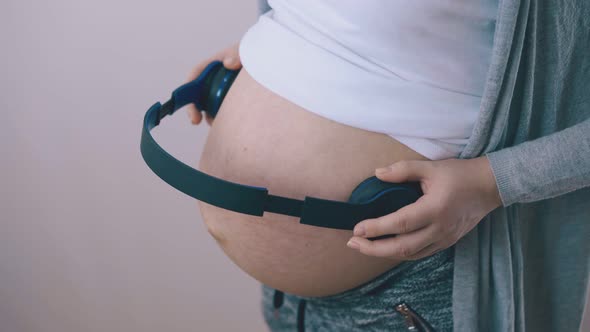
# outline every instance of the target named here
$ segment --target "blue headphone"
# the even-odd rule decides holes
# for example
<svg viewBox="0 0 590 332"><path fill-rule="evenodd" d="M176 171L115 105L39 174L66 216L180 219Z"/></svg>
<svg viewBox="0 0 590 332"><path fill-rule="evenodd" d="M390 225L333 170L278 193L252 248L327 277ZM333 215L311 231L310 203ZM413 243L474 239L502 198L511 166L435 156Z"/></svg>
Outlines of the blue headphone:
<svg viewBox="0 0 590 332"><path fill-rule="evenodd" d="M423 194L418 182L398 183L386 182L372 176L359 183L350 196L347 202L316 198L307 196L302 200L268 194L267 188L245 185L224 180L207 174L191 167L172 157L155 141L150 132L167 115L172 115L175 111L192 102L200 110L205 110L214 118L223 100L239 71L226 69L219 60L210 63L196 79L177 88L172 94L171 99L162 105L158 102L149 108L144 118L140 149L145 162L161 179L185 194L218 207L249 215L262 216L264 211L292 216L301 218L299 223L336 229L352 230L357 222L370 218L376 218L393 212L406 205L413 203Z"/></svg>

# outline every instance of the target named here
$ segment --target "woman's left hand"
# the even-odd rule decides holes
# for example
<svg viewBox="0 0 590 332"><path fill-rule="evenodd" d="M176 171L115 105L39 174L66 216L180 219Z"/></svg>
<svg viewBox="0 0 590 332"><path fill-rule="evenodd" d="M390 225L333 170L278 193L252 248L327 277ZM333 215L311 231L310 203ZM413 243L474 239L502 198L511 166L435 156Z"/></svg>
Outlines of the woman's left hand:
<svg viewBox="0 0 590 332"><path fill-rule="evenodd" d="M453 245L479 223L489 212L503 204L487 157L483 156L472 159L450 159L430 161L416 160L406 160L397 162L385 168L386 172L376 171L375 175L383 181L400 183L410 181L420 182L424 194L415 202L385 216L361 221L354 227L354 235L347 244L350 248L357 249L362 253L371 256L383 257L398 260L415 260L428 256ZM388 234L396 234L396 236L372 241L367 239Z"/></svg>

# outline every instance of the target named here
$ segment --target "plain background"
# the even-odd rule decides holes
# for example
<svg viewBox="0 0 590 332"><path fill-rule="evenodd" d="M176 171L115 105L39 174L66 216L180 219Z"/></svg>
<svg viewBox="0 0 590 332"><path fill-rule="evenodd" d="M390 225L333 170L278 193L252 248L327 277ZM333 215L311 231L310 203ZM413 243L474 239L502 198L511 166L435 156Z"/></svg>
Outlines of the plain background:
<svg viewBox="0 0 590 332"><path fill-rule="evenodd" d="M0 330L10 332L146 331L266 331L261 315L259 284L231 262L208 234L199 216L196 202L163 182L144 165L139 149L142 118L148 107L156 101L165 101L173 89L182 84L192 66L239 39L257 19L256 1L140 0L56 0L52 1L6 0L0 4L0 40L2 47L0 67L0 162ZM208 127L204 122L198 126L190 125L183 109L154 132L157 140L174 155L188 164L197 165Z"/></svg>
<svg viewBox="0 0 590 332"><path fill-rule="evenodd" d="M0 332L96 332L231 331L266 331L259 307L259 284L231 262L208 233L200 218L196 201L164 183L147 166L141 157L139 147L143 115L154 102L168 99L173 89L183 83L194 65L239 39L257 19L256 1L120 0L83 1L79 0L5 0L0 3L1 76L0 159ZM186 163L196 166L209 126L191 126L183 109L153 133L163 146Z"/></svg>

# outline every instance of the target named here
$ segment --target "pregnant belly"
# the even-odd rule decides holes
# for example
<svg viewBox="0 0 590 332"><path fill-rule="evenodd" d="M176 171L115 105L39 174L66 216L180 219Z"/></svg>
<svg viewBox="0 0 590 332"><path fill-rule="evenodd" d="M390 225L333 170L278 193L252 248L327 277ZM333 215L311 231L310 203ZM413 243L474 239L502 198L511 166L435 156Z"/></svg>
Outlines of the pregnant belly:
<svg viewBox="0 0 590 332"><path fill-rule="evenodd" d="M357 184L374 174L375 169L403 159L427 159L387 135L341 124L312 113L290 102L262 86L243 68L237 77L227 95L210 130L198 167L204 172L230 181L267 188L271 194L301 199L307 196L346 201ZM300 224L298 218L266 212L263 217L241 214L198 201L199 209L209 232L228 257L244 271L262 283L285 292L301 296L327 296L346 291L370 280L402 262L397 260L367 256L345 246L353 231L329 229ZM360 109L358 116L364 116Z"/></svg>

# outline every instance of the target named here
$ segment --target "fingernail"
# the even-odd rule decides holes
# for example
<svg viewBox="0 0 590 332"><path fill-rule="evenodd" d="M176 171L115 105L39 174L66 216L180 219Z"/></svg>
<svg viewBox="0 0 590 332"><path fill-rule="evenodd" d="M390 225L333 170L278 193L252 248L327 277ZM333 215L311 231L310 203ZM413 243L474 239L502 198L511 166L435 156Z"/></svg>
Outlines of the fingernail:
<svg viewBox="0 0 590 332"><path fill-rule="evenodd" d="M376 169L376 173L379 174L383 174L387 173L392 169L389 167L382 167L384 168L380 168Z"/></svg>
<svg viewBox="0 0 590 332"><path fill-rule="evenodd" d="M360 246L357 242L353 240L349 240L347 244L347 246L353 249L357 249L357 251L360 247Z"/></svg>
<svg viewBox="0 0 590 332"><path fill-rule="evenodd" d="M229 58L225 58L223 62L225 63L223 64L227 66L232 64L233 62L233 58L231 57L227 57Z"/></svg>
<svg viewBox="0 0 590 332"><path fill-rule="evenodd" d="M365 234L365 226L361 224L362 225L358 225L354 228L353 233L356 236L364 236Z"/></svg>

